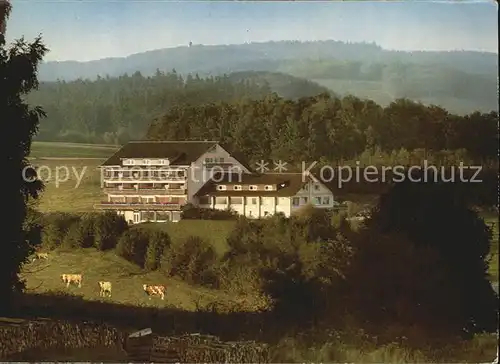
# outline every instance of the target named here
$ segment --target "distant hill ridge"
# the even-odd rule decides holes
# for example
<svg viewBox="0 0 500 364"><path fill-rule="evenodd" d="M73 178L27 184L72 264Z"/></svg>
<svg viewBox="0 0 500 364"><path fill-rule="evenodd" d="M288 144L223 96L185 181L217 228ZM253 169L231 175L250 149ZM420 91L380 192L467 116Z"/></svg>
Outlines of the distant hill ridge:
<svg viewBox="0 0 500 364"><path fill-rule="evenodd" d="M156 70L169 71L174 68L181 74L197 72L201 75L213 75L243 71L279 71L279 63L288 60L311 59L315 60L326 59L334 59L367 63L391 63L395 62L445 66L469 73L498 75L498 54L494 53L469 51L418 51L410 52L386 50L373 43L351 43L330 40L309 42L285 41L228 45L196 45L154 50L135 54L120 58L108 58L86 62L68 61L43 63L40 68L40 81L54 81L58 79L69 81L79 78L95 79L97 75L114 77L138 71L146 75L153 74Z"/></svg>

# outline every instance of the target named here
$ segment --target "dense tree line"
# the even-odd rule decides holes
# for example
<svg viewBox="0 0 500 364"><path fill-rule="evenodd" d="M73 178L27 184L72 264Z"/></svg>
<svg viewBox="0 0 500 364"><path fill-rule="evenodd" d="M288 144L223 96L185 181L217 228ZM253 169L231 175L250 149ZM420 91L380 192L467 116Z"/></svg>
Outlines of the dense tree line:
<svg viewBox="0 0 500 364"><path fill-rule="evenodd" d="M249 100L231 104L223 102L201 105L173 106L166 114L155 120L148 132L148 138L153 139L173 140L192 139L198 140L209 139L221 140L254 160L282 159L291 162L319 160L338 161L352 160L366 153L375 157L383 153L390 155L395 152L403 154L418 151L424 158L432 155L437 159L449 159L450 154L458 157L453 161L462 160L466 156L476 161L493 160L497 158L498 144L498 112L484 113L477 112L463 116L454 115L437 106L427 106L405 99L399 99L384 108L370 100L362 100L352 96L337 98L325 93L314 97L302 98L296 101L283 99L274 95L261 100Z"/></svg>
<svg viewBox="0 0 500 364"><path fill-rule="evenodd" d="M152 119L170 108L180 104L197 105L218 101L232 102L243 99L259 99L270 93L269 86L264 83L257 84L246 80L235 82L226 76L201 78L198 75L183 77L174 71L169 73L157 72L154 76L144 77L140 72L115 78L99 78L93 81L83 80L42 83L37 91L31 93L27 99L30 104L42 106L48 115L40 127L37 140L106 143L123 143L129 140L142 138Z"/></svg>

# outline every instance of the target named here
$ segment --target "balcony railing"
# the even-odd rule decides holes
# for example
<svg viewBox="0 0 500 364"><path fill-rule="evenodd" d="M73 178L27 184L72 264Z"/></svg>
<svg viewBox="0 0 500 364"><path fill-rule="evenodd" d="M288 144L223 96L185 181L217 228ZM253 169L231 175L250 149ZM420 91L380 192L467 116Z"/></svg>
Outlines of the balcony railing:
<svg viewBox="0 0 500 364"><path fill-rule="evenodd" d="M102 209L111 210L109 209L118 210L128 210L132 209L143 210L180 210L182 205L179 203L162 203L128 202L109 202L105 201L94 205L94 209Z"/></svg>
<svg viewBox="0 0 500 364"><path fill-rule="evenodd" d="M186 195L187 193L186 189L176 189L154 188L137 188L139 189L131 188L124 188L122 189L110 187L104 188L104 192L107 193L121 195Z"/></svg>
<svg viewBox="0 0 500 364"><path fill-rule="evenodd" d="M185 181L187 176L170 176L162 175L158 176L143 174L139 174L136 176L130 176L108 175L104 174L103 179L106 181L113 181L117 182L126 181L140 181L138 180L145 181Z"/></svg>

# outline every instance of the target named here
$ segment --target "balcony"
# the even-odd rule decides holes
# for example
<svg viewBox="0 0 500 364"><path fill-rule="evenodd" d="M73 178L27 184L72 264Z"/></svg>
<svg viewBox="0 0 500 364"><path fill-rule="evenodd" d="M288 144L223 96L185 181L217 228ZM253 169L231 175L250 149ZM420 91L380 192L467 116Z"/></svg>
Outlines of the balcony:
<svg viewBox="0 0 500 364"><path fill-rule="evenodd" d="M175 181L182 182L187 180L186 176L170 176L162 175L158 176L143 174L144 175L138 174L137 176L127 175L120 176L118 175L105 175L103 176L103 180L107 182L118 182L118 183L122 182L145 181L152 181L173 182L177 182Z"/></svg>
<svg viewBox="0 0 500 364"><path fill-rule="evenodd" d="M180 210L182 205L179 203L159 203L129 202L109 202L105 201L94 205L94 209L115 210L143 210L162 211L160 210L169 211L176 211Z"/></svg>
<svg viewBox="0 0 500 364"><path fill-rule="evenodd" d="M186 195L187 193L186 189L176 189L154 188L125 188L121 189L114 187L107 187L103 189L105 193L119 195Z"/></svg>

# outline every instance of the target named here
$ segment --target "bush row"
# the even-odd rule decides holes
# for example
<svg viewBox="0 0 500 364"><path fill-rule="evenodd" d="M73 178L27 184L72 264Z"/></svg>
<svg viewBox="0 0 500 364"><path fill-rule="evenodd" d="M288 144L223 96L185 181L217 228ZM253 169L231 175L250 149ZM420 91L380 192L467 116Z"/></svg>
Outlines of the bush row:
<svg viewBox="0 0 500 364"><path fill-rule="evenodd" d="M42 216L42 245L45 249L66 248L87 248L94 247L102 251L114 249L117 244L119 238L124 232L128 230L128 225L123 217L113 212L106 212L102 213L87 213L83 214L57 213L51 213Z"/></svg>

